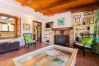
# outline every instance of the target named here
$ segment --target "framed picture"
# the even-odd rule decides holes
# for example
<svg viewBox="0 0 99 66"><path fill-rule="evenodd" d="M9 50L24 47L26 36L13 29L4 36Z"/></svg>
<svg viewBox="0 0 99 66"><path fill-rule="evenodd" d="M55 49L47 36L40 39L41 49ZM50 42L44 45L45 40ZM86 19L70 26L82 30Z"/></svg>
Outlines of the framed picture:
<svg viewBox="0 0 99 66"><path fill-rule="evenodd" d="M30 30L30 24L28 24L24 23L23 25L23 29L26 30Z"/></svg>
<svg viewBox="0 0 99 66"><path fill-rule="evenodd" d="M81 15L75 15L74 18L81 18Z"/></svg>
<svg viewBox="0 0 99 66"><path fill-rule="evenodd" d="M80 18L75 18L75 23L80 23Z"/></svg>
<svg viewBox="0 0 99 66"><path fill-rule="evenodd" d="M85 11L84 14L84 16L91 15L93 14L93 11Z"/></svg>
<svg viewBox="0 0 99 66"><path fill-rule="evenodd" d="M89 20L90 24L94 24L94 17L90 17Z"/></svg>
<svg viewBox="0 0 99 66"><path fill-rule="evenodd" d="M76 25L80 25L80 23L81 13L80 15L76 15L74 16L75 24Z"/></svg>
<svg viewBox="0 0 99 66"><path fill-rule="evenodd" d="M89 18L83 18L83 24L89 24Z"/></svg>
<svg viewBox="0 0 99 66"><path fill-rule="evenodd" d="M65 20L63 19L65 18L60 18L62 19L58 19L58 25L64 25Z"/></svg>

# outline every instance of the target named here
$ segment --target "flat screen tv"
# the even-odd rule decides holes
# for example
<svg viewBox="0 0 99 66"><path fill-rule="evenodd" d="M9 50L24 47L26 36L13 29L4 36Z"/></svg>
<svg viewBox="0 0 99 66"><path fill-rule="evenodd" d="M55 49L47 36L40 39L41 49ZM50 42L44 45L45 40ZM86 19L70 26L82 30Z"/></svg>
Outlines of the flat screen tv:
<svg viewBox="0 0 99 66"><path fill-rule="evenodd" d="M46 28L52 28L53 23L52 22L48 22L47 24L46 22Z"/></svg>

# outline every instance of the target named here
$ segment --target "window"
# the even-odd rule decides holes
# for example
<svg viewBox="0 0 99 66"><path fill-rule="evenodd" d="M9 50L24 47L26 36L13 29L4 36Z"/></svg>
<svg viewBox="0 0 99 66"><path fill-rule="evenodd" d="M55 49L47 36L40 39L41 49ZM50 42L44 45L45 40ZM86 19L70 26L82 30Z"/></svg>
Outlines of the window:
<svg viewBox="0 0 99 66"><path fill-rule="evenodd" d="M2 24L1 27L1 31L8 31L8 25L6 24Z"/></svg>
<svg viewBox="0 0 99 66"><path fill-rule="evenodd" d="M8 31L14 31L14 25L11 25L11 24L7 27L9 28Z"/></svg>
<svg viewBox="0 0 99 66"><path fill-rule="evenodd" d="M0 15L0 39L5 38L13 38L21 36L21 26L20 28L21 25L20 18L12 16L1 14Z"/></svg>

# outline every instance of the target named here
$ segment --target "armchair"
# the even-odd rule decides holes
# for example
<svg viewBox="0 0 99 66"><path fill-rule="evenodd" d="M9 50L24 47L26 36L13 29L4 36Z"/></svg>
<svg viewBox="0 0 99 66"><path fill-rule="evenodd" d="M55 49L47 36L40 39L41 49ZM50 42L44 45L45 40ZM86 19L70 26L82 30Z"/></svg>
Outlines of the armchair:
<svg viewBox="0 0 99 66"><path fill-rule="evenodd" d="M74 47L76 47L82 50L83 52L83 56L85 56L85 52L86 50L90 50L92 53L93 54L92 48L93 50L93 45L95 44L95 40L94 37L84 37L81 42L76 42L74 43Z"/></svg>
<svg viewBox="0 0 99 66"><path fill-rule="evenodd" d="M25 43L25 47L27 44L28 47L34 44L35 46L36 44L36 40L33 40L32 34L30 33L24 33L23 35Z"/></svg>

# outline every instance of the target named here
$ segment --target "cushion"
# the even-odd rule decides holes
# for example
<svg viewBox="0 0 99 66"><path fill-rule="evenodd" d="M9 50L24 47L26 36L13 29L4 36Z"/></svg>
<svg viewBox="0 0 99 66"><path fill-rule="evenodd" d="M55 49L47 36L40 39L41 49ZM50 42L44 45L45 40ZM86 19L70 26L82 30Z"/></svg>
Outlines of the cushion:
<svg viewBox="0 0 99 66"><path fill-rule="evenodd" d="M32 42L32 36L27 36L29 35L25 36L26 43L31 42Z"/></svg>
<svg viewBox="0 0 99 66"><path fill-rule="evenodd" d="M93 39L91 38L83 38L81 44L85 44L85 46L90 47L92 44Z"/></svg>
<svg viewBox="0 0 99 66"><path fill-rule="evenodd" d="M92 43L93 39L91 38L83 38L81 43L84 43L82 44L87 43Z"/></svg>

